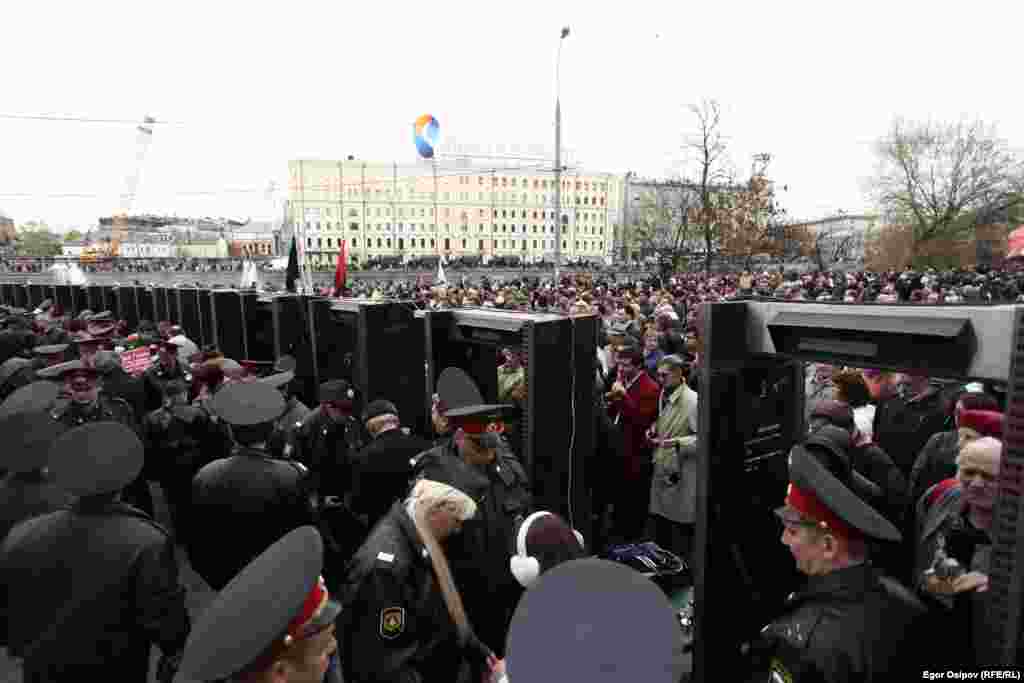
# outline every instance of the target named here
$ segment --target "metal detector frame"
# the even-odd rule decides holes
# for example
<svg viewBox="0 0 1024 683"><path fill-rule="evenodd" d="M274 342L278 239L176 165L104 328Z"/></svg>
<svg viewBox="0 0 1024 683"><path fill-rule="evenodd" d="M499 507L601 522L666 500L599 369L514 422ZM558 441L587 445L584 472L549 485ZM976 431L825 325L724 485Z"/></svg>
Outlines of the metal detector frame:
<svg viewBox="0 0 1024 683"><path fill-rule="evenodd" d="M995 521L990 589L995 617L1000 623L1001 666L1016 666L1021 633L1021 618L1024 583L1024 543L1017 542L1024 528L1020 513L1024 484L1024 305L975 306L841 305L765 300L739 300L735 302L703 304L700 317L704 352L701 357L700 422L696 511L697 515L695 566L695 634L692 681L708 681L721 678L723 660L741 660L742 649L729 654L728 616L738 606L735 593L722 595L709 562L709 511L714 502L708 485L721 439L719 414L722 408L703 398L717 395L730 373L758 360L781 359L851 365L849 353L865 353L864 348L841 344L842 331L832 336L839 344L791 344L792 353L782 354L775 346L770 327L776 320L800 321L814 338L822 336L814 324L842 314L847 320L861 316L882 320L894 335L920 328L921 319L960 320L970 324L971 349L962 368L961 379L1007 382L1006 424ZM883 352L868 361L857 355L859 366L898 371L920 369L920 359L886 356L884 343L878 346ZM728 604L716 605L716 596L721 596ZM797 392L802 399L802 381Z"/></svg>

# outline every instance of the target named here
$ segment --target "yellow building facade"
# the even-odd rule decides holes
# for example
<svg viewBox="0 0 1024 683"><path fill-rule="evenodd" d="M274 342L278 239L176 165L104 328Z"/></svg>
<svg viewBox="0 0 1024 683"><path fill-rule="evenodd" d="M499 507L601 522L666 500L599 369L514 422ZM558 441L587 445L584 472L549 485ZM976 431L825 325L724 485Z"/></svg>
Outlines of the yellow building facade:
<svg viewBox="0 0 1024 683"><path fill-rule="evenodd" d="M303 234L307 257L312 264L335 264L342 240L347 240L349 258L361 262L378 257L399 257L406 259L429 256L490 258L517 256L528 262L555 259L555 179L552 171L438 165L385 163L350 160L341 161L297 160L290 162L287 217L289 232ZM566 172L562 176L562 259L582 259L602 263L611 257L622 198L622 179L612 174Z"/></svg>

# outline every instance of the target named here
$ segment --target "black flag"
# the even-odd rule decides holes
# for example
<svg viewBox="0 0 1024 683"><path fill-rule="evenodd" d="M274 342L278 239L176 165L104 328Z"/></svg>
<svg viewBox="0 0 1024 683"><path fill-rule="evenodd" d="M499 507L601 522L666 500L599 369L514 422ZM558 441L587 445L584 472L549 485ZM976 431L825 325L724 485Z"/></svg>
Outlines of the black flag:
<svg viewBox="0 0 1024 683"><path fill-rule="evenodd" d="M286 273L286 289L290 292L295 292L295 285L296 281L299 277L299 273L297 249L297 244L293 236Z"/></svg>

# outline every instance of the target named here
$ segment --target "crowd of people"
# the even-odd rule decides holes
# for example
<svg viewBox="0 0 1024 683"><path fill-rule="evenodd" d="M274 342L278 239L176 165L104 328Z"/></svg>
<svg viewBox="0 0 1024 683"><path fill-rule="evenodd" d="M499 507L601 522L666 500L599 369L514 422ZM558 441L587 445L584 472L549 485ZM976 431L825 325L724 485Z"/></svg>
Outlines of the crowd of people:
<svg viewBox="0 0 1024 683"><path fill-rule="evenodd" d="M452 286L411 282L353 283L345 295L414 299L423 307L483 306L600 316L602 323L594 370L597 446L591 458L592 538L585 539L556 513L536 509L516 438L529 389L519 350L506 348L496 370L498 404L487 404L470 375L450 367L437 378L430 433L417 434L404 425L391 397L365 397L345 378L324 381L312 407L295 396L296 361L288 356L267 362L225 358L216 347L199 348L179 325L142 321L134 331L108 311L70 316L50 301L35 311L0 309L0 437L4 442L0 519L0 644L23 663L26 682L100 676L143 681L152 644L161 649L158 677L169 681L177 670L197 680L500 680L515 610L540 574L611 548L642 566L694 558L701 340L699 303L768 295L794 300L929 303L1016 301L1017 277L1005 272L903 273L679 275L626 283L578 273L556 284L531 281ZM998 661L988 583L992 518L1002 447L1006 387L957 384L915 374L809 365L805 389L808 432L793 449L779 535L807 584L750 645L751 668L784 680L886 680L894 672L993 665ZM178 573L181 556L219 597L193 624ZM120 352L140 348L152 351L153 365L135 377L122 368ZM156 499L165 500L170 519L158 525Z"/></svg>

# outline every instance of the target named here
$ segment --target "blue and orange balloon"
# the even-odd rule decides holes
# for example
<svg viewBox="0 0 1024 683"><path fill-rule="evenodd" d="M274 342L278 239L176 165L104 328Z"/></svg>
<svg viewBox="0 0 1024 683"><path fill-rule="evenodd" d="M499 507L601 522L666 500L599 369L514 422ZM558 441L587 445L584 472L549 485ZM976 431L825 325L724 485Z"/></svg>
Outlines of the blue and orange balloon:
<svg viewBox="0 0 1024 683"><path fill-rule="evenodd" d="M429 159L434 157L435 147L437 146L439 138L439 124L433 116L428 114L424 114L417 118L414 124L414 140L417 150L421 157Z"/></svg>

